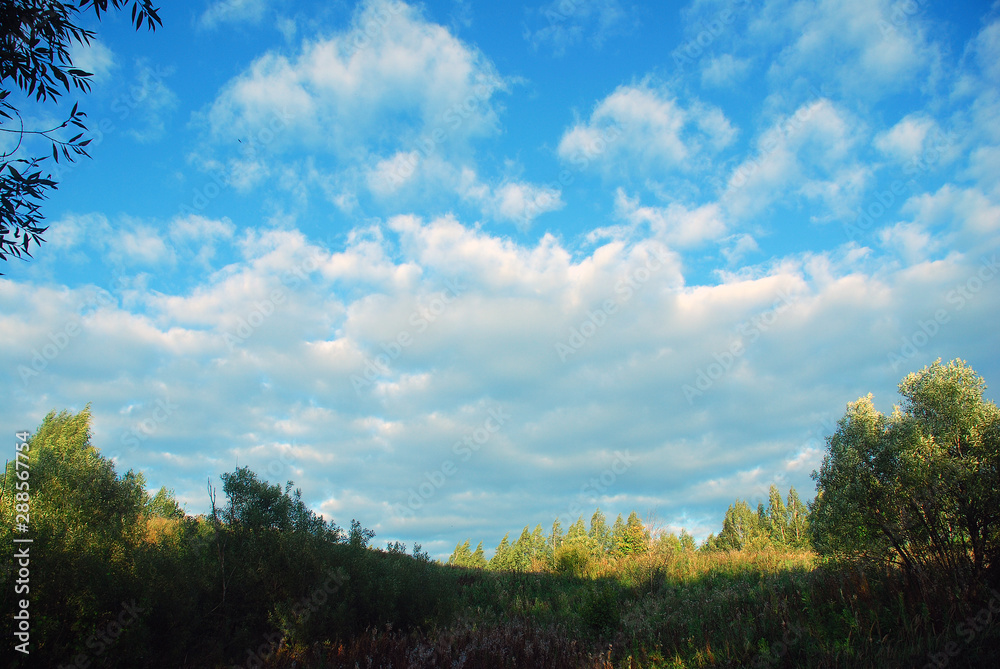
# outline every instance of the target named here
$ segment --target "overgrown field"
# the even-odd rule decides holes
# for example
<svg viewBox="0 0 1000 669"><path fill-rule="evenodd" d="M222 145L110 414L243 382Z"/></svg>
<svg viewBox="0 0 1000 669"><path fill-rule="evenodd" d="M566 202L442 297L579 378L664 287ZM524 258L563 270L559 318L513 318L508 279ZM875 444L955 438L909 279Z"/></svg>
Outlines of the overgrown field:
<svg viewBox="0 0 1000 669"><path fill-rule="evenodd" d="M994 667L1000 646L1000 625L993 624L1000 609L1000 597L985 589L977 593L926 592L905 583L897 572L866 573L856 567L821 564L812 552L725 552L679 551L668 554L648 554L596 565L585 578L545 573L504 573L446 567L457 601L453 619L406 632L384 625L339 643L281 647L262 665L268 667L632 667Z"/></svg>

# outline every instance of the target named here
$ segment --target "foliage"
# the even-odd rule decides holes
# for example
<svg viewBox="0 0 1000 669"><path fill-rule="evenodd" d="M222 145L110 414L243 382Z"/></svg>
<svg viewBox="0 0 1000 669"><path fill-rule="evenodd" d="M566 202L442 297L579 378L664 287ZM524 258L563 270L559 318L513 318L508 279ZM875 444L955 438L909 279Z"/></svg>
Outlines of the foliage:
<svg viewBox="0 0 1000 669"><path fill-rule="evenodd" d="M98 19L110 8L121 10L131 7L131 20L137 30L144 24L151 30L162 23L151 0L86 0L75 3L55 0L5 0L0 18L0 132L16 134L18 139L14 148L0 155L0 258L30 256L29 246L44 241L41 237L46 228L41 225L40 203L47 197L46 191L58 187L50 174L43 175L42 164L51 157L57 163L61 157L71 162L78 156L87 156L86 116L75 103L66 120L55 127L43 130L25 128L19 110L10 100L13 87L29 98L33 95L36 102L56 101L64 93L75 89L85 93L90 91L89 73L74 66L69 52L73 44L89 44L95 33L76 24L82 13L92 9ZM51 149L42 156L18 157L25 135L39 136L49 141ZM75 135L66 138L57 133L68 128ZM17 128L1 127L17 119Z"/></svg>
<svg viewBox="0 0 1000 669"><path fill-rule="evenodd" d="M738 500L727 509L720 534L709 539L705 547L710 550L761 550L769 547L799 549L808 547L808 509L800 500L794 487L790 488L787 497L783 502L779 489L771 484L769 491L769 503L767 509L760 505L756 511L751 510L747 501Z"/></svg>
<svg viewBox="0 0 1000 669"><path fill-rule="evenodd" d="M29 660L13 657L11 666L220 667L237 663L271 669L298 667L451 667L544 666L556 668L753 667L990 666L1000 645L1000 627L992 623L1000 592L988 586L995 558L997 408L981 398L986 384L958 360L909 375L900 386L905 402L888 419L873 409L870 398L852 404L831 440L819 478L821 494L810 515L793 488L785 498L772 486L766 506L737 501L728 509L721 533L696 550L692 535L658 533L654 542L635 511L607 528L601 511L594 511L588 531L580 517L564 536L557 520L550 535L526 525L514 543L506 534L490 563L468 540L457 545L447 565L435 564L417 543L411 556L399 541L382 550L369 547L375 534L354 520L348 533L309 510L291 483L273 486L246 468L222 475L224 499L206 516L186 516L167 487L151 495L135 472L119 474L91 443L89 410L49 415L30 440L31 502L31 598L33 653ZM0 539L10 544L15 480L10 464L0 497ZM13 609L13 569L2 570L0 605ZM929 587L980 572L981 587ZM935 497L922 496L919 486L930 484ZM811 536L822 554L808 549Z"/></svg>
<svg viewBox="0 0 1000 669"><path fill-rule="evenodd" d="M812 513L812 533L816 547L825 554L901 565L909 576L930 584L944 574L955 588L980 582L987 569L995 572L1000 561L1000 413L994 403L982 399L986 384L962 359L943 365L938 362L906 377L898 386L904 401L887 417L875 409L870 395L848 405L847 412L828 441L828 451L818 472L813 473L819 491Z"/></svg>

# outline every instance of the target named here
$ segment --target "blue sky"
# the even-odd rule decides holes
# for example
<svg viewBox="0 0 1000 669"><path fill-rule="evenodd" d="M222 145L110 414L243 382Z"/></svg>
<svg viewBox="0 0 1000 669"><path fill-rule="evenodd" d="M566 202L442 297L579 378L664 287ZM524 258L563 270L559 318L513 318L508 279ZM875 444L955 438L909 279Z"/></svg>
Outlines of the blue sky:
<svg viewBox="0 0 1000 669"><path fill-rule="evenodd" d="M92 157L58 172L60 187L45 204L47 241L30 262L7 261L0 282L2 421L10 431L35 427L49 410L93 406L94 443L124 468L142 470L151 488L172 486L190 513L207 510L206 479L247 464L272 482L295 481L312 507L345 526L355 517L385 541L419 542L442 558L465 537L493 546L506 532L603 510L611 517L635 509L659 528L707 536L734 499L762 500L772 482L811 498L825 438L848 403L871 391L880 409L890 412L900 378L937 359L965 358L988 382L1000 379L996 329L1000 294L1000 7L986 3L779 0L676 3L575 0L541 3L200 1L162 8L162 29L135 34L125 17L107 16L93 45L75 50L76 62L94 73L93 92L81 101L93 132ZM25 107L28 124L60 120L74 97L60 107Z"/></svg>

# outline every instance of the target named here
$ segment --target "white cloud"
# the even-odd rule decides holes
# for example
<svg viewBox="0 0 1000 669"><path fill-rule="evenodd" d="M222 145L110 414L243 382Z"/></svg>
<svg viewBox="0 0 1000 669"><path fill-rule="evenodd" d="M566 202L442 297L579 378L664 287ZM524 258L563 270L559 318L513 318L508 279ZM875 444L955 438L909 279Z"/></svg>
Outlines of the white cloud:
<svg viewBox="0 0 1000 669"><path fill-rule="evenodd" d="M564 132L558 147L558 157L581 170L594 166L606 173L626 171L647 175L652 172L694 170L701 168L706 157L728 146L734 139L736 131L721 110L695 101L686 109L665 89L642 84L635 86L622 86L597 104L587 123L579 123Z"/></svg>
<svg viewBox="0 0 1000 669"><path fill-rule="evenodd" d="M651 232L655 237L664 240L668 245L684 248L696 246L706 241L718 239L725 234L726 225L719 205L714 203L704 205L690 209L683 204L672 203L664 207L641 206L638 198L629 198L622 188L618 188L615 199L616 215L634 227L644 224L648 225Z"/></svg>
<svg viewBox="0 0 1000 669"><path fill-rule="evenodd" d="M789 82L803 76L811 80L821 79L835 85L845 94L867 98L879 97L922 83L925 77L936 68L940 58L938 47L927 41L924 21L918 12L906 12L909 7L919 10L913 3L894 3L889 0L822 0L818 3L801 0L769 0L753 18L746 38L747 44L781 45L768 73L775 82Z"/></svg>
<svg viewBox="0 0 1000 669"><path fill-rule="evenodd" d="M81 69L92 74L91 81L100 82L106 78L116 65L114 54L103 42L95 38L87 44L79 42L72 42L69 49L71 61L74 67Z"/></svg>
<svg viewBox="0 0 1000 669"><path fill-rule="evenodd" d="M735 216L751 216L763 211L779 198L802 197L825 204L829 210L826 216L843 217L853 211L868 179L869 169L859 163L855 150L863 137L864 130L856 120L824 97L806 103L762 132L756 142L756 151L732 171L720 200L727 212ZM814 220L823 220L824 216L814 213Z"/></svg>
<svg viewBox="0 0 1000 669"><path fill-rule="evenodd" d="M874 142L875 147L884 154L890 156L898 162L903 163L919 155L923 150L925 141L931 133L939 133L938 126L934 120L921 114L910 114L903 118L891 128L876 135Z"/></svg>
<svg viewBox="0 0 1000 669"><path fill-rule="evenodd" d="M303 44L301 52L291 58L274 50L260 57L244 73L228 83L205 116L214 137L228 141L239 137L260 143L262 134L277 145L300 145L331 150L348 161L363 158L371 148L398 150L421 141L432 144L434 152L463 145L470 138L494 133L498 116L490 99L507 86L483 54L452 36L444 27L427 22L416 8L388 0L371 0L360 5L349 30Z"/></svg>
<svg viewBox="0 0 1000 669"><path fill-rule="evenodd" d="M739 59L728 53L724 53L719 56L705 59L701 74L702 86L717 88L727 88L732 87L738 83L744 78L750 67L750 59Z"/></svg>
<svg viewBox="0 0 1000 669"><path fill-rule="evenodd" d="M199 19L199 25L203 28L212 29L227 23L259 23L263 18L268 10L269 0L216 0L208 6Z"/></svg>
<svg viewBox="0 0 1000 669"><path fill-rule="evenodd" d="M154 266L173 260L173 252L153 226L140 222L126 219L114 230L109 232L105 241L108 259L116 265L129 266L139 265Z"/></svg>
<svg viewBox="0 0 1000 669"><path fill-rule="evenodd" d="M552 187L506 179L494 187L481 182L473 170L465 167L458 178L457 190L464 199L474 202L481 208L484 214L496 220L515 223L521 230L526 230L537 217L545 213L561 209L564 205L559 190Z"/></svg>

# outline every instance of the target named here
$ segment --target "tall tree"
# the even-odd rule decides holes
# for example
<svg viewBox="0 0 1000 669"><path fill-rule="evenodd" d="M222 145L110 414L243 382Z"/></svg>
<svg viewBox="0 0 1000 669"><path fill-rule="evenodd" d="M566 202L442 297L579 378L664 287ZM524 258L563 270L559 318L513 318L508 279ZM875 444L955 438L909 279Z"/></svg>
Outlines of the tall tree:
<svg viewBox="0 0 1000 669"><path fill-rule="evenodd" d="M777 487L772 484L769 490L769 504L767 510L767 524L772 542L782 546L786 545L788 541L787 537L789 522L787 508L784 503Z"/></svg>
<svg viewBox="0 0 1000 669"><path fill-rule="evenodd" d="M611 532L607 525L606 518L603 512L598 507L592 516L590 523L589 536L592 544L592 548L596 554L602 555L607 553L610 549L611 539Z"/></svg>
<svg viewBox="0 0 1000 669"><path fill-rule="evenodd" d="M43 168L45 161L73 160L78 156L87 156L86 115L75 103L65 121L55 127L43 129L25 128L19 109L12 104L10 94L15 87L37 103L54 101L74 89L84 93L90 92L90 73L75 67L69 51L74 44L89 44L97 34L78 25L82 13L92 9L98 18L111 7L117 11L131 7L132 22L138 31L144 24L151 30L162 23L151 0L80 0L76 3L53 0L5 0L0 11L0 132L18 136L14 148L0 154L0 259L30 256L30 244L39 244L46 229L40 207L48 191L57 187L51 173ZM41 137L50 144L43 155L23 155L29 152L25 138Z"/></svg>
<svg viewBox="0 0 1000 669"><path fill-rule="evenodd" d="M455 549L446 564L464 567L471 566L472 559L473 557L470 546L470 540L468 539L463 543L457 544Z"/></svg>

